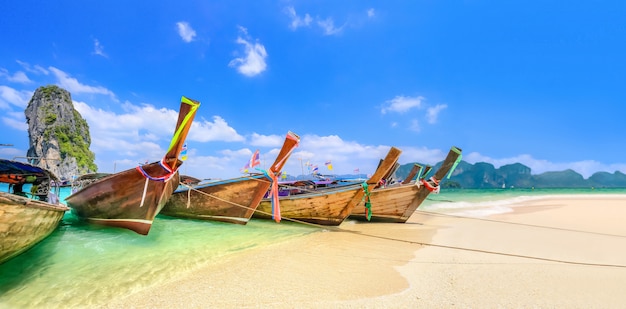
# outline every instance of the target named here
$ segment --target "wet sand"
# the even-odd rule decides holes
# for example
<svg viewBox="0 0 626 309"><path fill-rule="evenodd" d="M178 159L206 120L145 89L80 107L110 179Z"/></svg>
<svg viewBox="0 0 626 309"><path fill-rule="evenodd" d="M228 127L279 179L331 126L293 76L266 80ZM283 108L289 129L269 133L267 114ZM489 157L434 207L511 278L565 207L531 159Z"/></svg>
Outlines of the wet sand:
<svg viewBox="0 0 626 309"><path fill-rule="evenodd" d="M416 212L406 224L369 223L346 221L336 230L330 229L284 242L235 254L185 277L160 286L139 291L127 297L111 300L104 308L347 308L626 308L626 223L626 195L607 196L567 196L537 200L515 205L513 212L482 218L468 218L429 213Z"/></svg>

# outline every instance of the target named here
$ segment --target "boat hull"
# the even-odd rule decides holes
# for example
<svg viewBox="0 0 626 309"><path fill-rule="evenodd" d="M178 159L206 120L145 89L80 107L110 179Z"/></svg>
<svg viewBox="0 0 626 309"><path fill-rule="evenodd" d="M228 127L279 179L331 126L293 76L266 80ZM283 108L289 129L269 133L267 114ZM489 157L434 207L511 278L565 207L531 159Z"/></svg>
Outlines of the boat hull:
<svg viewBox="0 0 626 309"><path fill-rule="evenodd" d="M198 185L191 188L187 188L176 190L161 211L161 214L176 217L226 222L245 225L249 221L259 204L271 185L271 181L263 175L253 175L249 177L242 177L221 181Z"/></svg>
<svg viewBox="0 0 626 309"><path fill-rule="evenodd" d="M336 226L341 224L347 217L350 213L353 207L349 202L354 198L358 191L362 189L361 185L350 185L344 187L322 190L322 191L283 197L279 199L281 215L283 219L287 218L292 220L306 222L321 225ZM258 207L252 218L272 219L272 204L271 199L263 199Z"/></svg>
<svg viewBox="0 0 626 309"><path fill-rule="evenodd" d="M372 214L369 221L380 222L403 223L407 221L412 214L419 206L430 192L428 190L413 183L408 184L399 184L384 188L379 188L372 191L370 197ZM358 220L367 221L367 215L364 203L360 203L354 207L349 218Z"/></svg>
<svg viewBox="0 0 626 309"><path fill-rule="evenodd" d="M370 197L372 214L369 221L378 222L382 222L405 223L415 211L429 195L432 191L427 188L424 179L411 181L407 178L406 182L398 183L382 188L376 188L371 191ZM456 147L452 147L447 156L440 167L432 178L436 179L437 183L445 177L453 167L461 155L461 150ZM350 218L358 220L367 221L367 213L364 203L360 203L354 207ZM412 171L409 177L412 178L416 175Z"/></svg>
<svg viewBox="0 0 626 309"><path fill-rule="evenodd" d="M163 207L174 191L179 182L179 175L177 171L171 178L164 181L150 180L136 169L130 169L122 172L104 177L66 198L66 203L77 217L96 224L129 229L143 235L147 235L155 217ZM141 167L147 174L156 177L166 173L158 161ZM183 164L179 160L178 165Z"/></svg>
<svg viewBox="0 0 626 309"><path fill-rule="evenodd" d="M0 192L0 264L18 255L32 247L51 234L59 224L64 214L70 208L60 205L55 205L7 193Z"/></svg>

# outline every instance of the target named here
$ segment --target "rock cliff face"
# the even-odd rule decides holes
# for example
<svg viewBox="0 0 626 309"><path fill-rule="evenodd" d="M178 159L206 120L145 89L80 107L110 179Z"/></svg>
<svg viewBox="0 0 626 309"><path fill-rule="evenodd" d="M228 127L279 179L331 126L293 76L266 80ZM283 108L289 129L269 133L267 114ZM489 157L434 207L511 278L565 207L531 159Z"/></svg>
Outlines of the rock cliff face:
<svg viewBox="0 0 626 309"><path fill-rule="evenodd" d="M97 167L94 162L95 154L88 149L91 142L88 124L74 108L72 102L70 92L55 86L38 87L25 110L28 127L29 137L29 148L27 154L29 162L49 170L63 180L70 180L74 176L97 171Z"/></svg>

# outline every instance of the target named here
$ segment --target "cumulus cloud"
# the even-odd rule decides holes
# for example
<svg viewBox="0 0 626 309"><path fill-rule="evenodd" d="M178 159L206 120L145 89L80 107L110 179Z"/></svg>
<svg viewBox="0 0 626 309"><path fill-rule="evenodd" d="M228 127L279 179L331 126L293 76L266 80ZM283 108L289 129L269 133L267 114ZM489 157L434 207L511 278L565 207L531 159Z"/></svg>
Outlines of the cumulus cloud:
<svg viewBox="0 0 626 309"><path fill-rule="evenodd" d="M192 41L196 35L196 32L191 26L188 22L181 21L176 23L177 29L178 29L178 33L183 40L184 41L188 43Z"/></svg>
<svg viewBox="0 0 626 309"><path fill-rule="evenodd" d="M291 19L291 21L289 27L293 30L295 30L300 27L308 27L311 23L313 20L309 14L307 13L302 17L298 16L293 6L289 6L284 9L284 11Z"/></svg>
<svg viewBox="0 0 626 309"><path fill-rule="evenodd" d="M218 116L213 116L213 122L205 120L195 120L191 128L187 139L200 142L218 141L231 142L241 142L246 141L244 137L237 133L237 131L233 128L222 118Z"/></svg>
<svg viewBox="0 0 626 309"><path fill-rule="evenodd" d="M6 86L0 84L0 109L8 109L12 105L20 108L25 109L33 93L29 91L19 90Z"/></svg>
<svg viewBox="0 0 626 309"><path fill-rule="evenodd" d="M25 120L23 113L22 112L21 119L19 118L21 117L12 117L14 118L3 116L2 118L2 122L6 127L10 127L20 131L26 131L28 130L28 126Z"/></svg>
<svg viewBox="0 0 626 309"><path fill-rule="evenodd" d="M7 81L15 83L19 83L23 84L32 83L32 82L27 76L24 72L20 71L15 72L12 76L6 69L0 69L0 77L4 77Z"/></svg>
<svg viewBox="0 0 626 309"><path fill-rule="evenodd" d="M247 29L243 27L239 27L241 34L235 42L243 46L243 57L238 57L230 61L229 66L236 68L238 72L246 76L251 77L255 76L265 71L267 67L266 60L267 56L268 56L264 46L257 42L252 42L247 33Z"/></svg>
<svg viewBox="0 0 626 309"><path fill-rule="evenodd" d="M135 105L128 102L123 103L123 112L118 113L97 108L83 102L74 101L74 107L89 124L92 141L92 149L97 155L112 156L121 159L127 157L133 157L142 162L156 160L163 156L173 134L178 117L178 111L165 108L157 108L150 104ZM213 141L244 141L245 139L241 136L221 118L216 116L214 122L202 121L193 121L187 140L200 142Z"/></svg>
<svg viewBox="0 0 626 309"><path fill-rule="evenodd" d="M427 119L428 123L433 124L437 122L438 116L441 111L447 108L447 104L439 104L433 107L429 107L427 110Z"/></svg>
<svg viewBox="0 0 626 309"><path fill-rule="evenodd" d="M100 43L98 39L94 39L94 49L93 54L101 56L105 58L108 58L108 56L105 52L104 54L104 48Z"/></svg>
<svg viewBox="0 0 626 309"><path fill-rule="evenodd" d="M91 86L85 85L81 83L75 78L71 77L66 73L54 67L49 67L49 69L57 79L59 86L63 88L73 94L78 93L98 94L109 95L112 99L116 100L115 96L113 92L104 87L98 86Z"/></svg>
<svg viewBox="0 0 626 309"><path fill-rule="evenodd" d="M385 114L389 112L404 113L414 108L420 108L424 99L422 96L413 97L397 96L392 99L385 102L381 110L381 114Z"/></svg>
<svg viewBox="0 0 626 309"><path fill-rule="evenodd" d="M271 147L281 147L284 141L284 137L277 135L261 135L257 133L253 133L250 139L250 145L254 146Z"/></svg>

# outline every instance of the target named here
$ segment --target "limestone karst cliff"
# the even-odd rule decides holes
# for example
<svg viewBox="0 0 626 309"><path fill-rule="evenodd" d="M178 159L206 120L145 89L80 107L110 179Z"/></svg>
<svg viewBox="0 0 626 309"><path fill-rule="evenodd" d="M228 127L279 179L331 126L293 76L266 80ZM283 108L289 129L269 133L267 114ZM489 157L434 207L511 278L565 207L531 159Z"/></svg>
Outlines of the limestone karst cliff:
<svg viewBox="0 0 626 309"><path fill-rule="evenodd" d="M74 176L97 171L97 167L94 162L95 155L89 148L91 141L88 124L74 108L69 92L57 86L52 85L38 88L29 102L25 114L28 126L29 140L29 148L27 154L30 162L47 169L55 174L62 180L70 180Z"/></svg>

